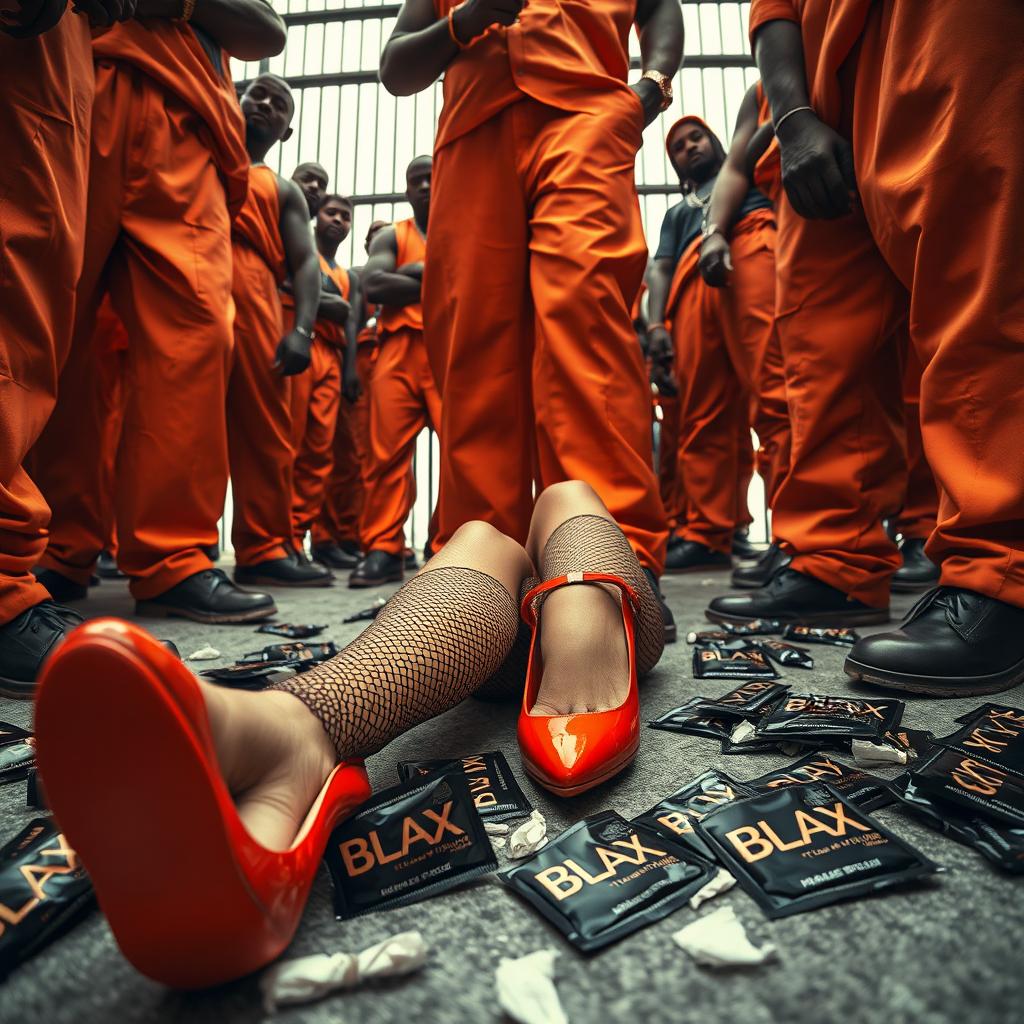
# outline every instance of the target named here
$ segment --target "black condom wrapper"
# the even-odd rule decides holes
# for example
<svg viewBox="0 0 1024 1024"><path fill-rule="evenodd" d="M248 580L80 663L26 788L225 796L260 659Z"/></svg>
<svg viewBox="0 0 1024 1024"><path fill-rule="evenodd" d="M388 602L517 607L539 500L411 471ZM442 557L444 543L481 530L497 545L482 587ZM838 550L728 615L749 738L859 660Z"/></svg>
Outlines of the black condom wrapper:
<svg viewBox="0 0 1024 1024"><path fill-rule="evenodd" d="M855 698L803 693L791 693L773 706L770 712L757 722L757 736L763 739L786 740L810 743L820 740L851 739L864 739L879 742L899 725L905 705L899 700L888 698Z"/></svg>
<svg viewBox="0 0 1024 1024"><path fill-rule="evenodd" d="M779 620L769 619L755 619L740 623L722 623L722 630L733 636L763 635L780 633L783 628L782 624Z"/></svg>
<svg viewBox="0 0 1024 1024"><path fill-rule="evenodd" d="M758 639L753 642L765 652L767 656L779 666L787 668L814 669L814 659L806 649L786 643L780 640L766 639Z"/></svg>
<svg viewBox="0 0 1024 1024"><path fill-rule="evenodd" d="M28 770L26 788L26 806L40 810L49 810L45 790L36 768Z"/></svg>
<svg viewBox="0 0 1024 1024"><path fill-rule="evenodd" d="M1000 766L964 750L937 747L933 753L918 764L910 775L915 786L927 796L945 801L982 817L1018 828L1024 827L1024 775Z"/></svg>
<svg viewBox="0 0 1024 1024"><path fill-rule="evenodd" d="M746 679L775 680L780 676L761 649L746 639L737 638L724 642L711 641L695 645L693 656L693 671L696 679Z"/></svg>
<svg viewBox="0 0 1024 1024"><path fill-rule="evenodd" d="M25 779L28 775L29 771L35 767L35 757L36 751L33 738L29 738L0 746L0 784Z"/></svg>
<svg viewBox="0 0 1024 1024"><path fill-rule="evenodd" d="M850 766L822 752L814 752L805 755L787 767L771 771L746 783L752 790L764 791L811 783L826 783L838 791L846 799L865 811L871 811L894 803L895 797L888 782L855 766Z"/></svg>
<svg viewBox="0 0 1024 1024"><path fill-rule="evenodd" d="M531 904L582 952L593 952L667 916L682 905L715 874L716 867L683 844L669 839L642 824L628 821L613 811L604 811L576 823L527 860L499 874L501 880Z"/></svg>
<svg viewBox="0 0 1024 1024"><path fill-rule="evenodd" d="M335 913L340 920L415 902L451 888L498 867L494 851L474 804L467 777L455 771L418 778L375 794L332 833L325 856L333 880Z"/></svg>
<svg viewBox="0 0 1024 1024"><path fill-rule="evenodd" d="M694 824L715 808L732 800L752 795L755 791L746 784L735 781L724 772L713 770L704 773L688 784L662 800L648 811L632 819L634 823L642 825L669 839L683 844L708 860L716 859L715 853L697 833Z"/></svg>
<svg viewBox="0 0 1024 1024"><path fill-rule="evenodd" d="M966 712L954 720L959 723L966 723L982 717L986 715L993 710L1005 713L1008 712L1016 716L1024 716L1024 710L1001 703L989 702ZM0 728L3 728L2 722Z"/></svg>
<svg viewBox="0 0 1024 1024"><path fill-rule="evenodd" d="M33 734L15 725L4 722L0 722L0 748L27 740Z"/></svg>
<svg viewBox="0 0 1024 1024"><path fill-rule="evenodd" d="M532 806L512 772L504 754L498 750L452 759L398 762L399 777L405 781L440 772L460 771L466 776L475 806L484 820L498 822L531 814Z"/></svg>
<svg viewBox="0 0 1024 1024"><path fill-rule="evenodd" d="M827 784L810 784L773 789L766 793L724 805L698 823L698 829L738 881L770 918L779 918L881 890L936 872L937 866Z"/></svg>
<svg viewBox="0 0 1024 1024"><path fill-rule="evenodd" d="M1024 775L1024 710L1004 705L994 705L990 704L971 715L960 729L950 735L933 741L938 745L960 750L1015 773Z"/></svg>
<svg viewBox="0 0 1024 1024"><path fill-rule="evenodd" d="M351 615L341 620L345 624L361 621L373 621L386 604L385 598L379 598L374 604Z"/></svg>
<svg viewBox="0 0 1024 1024"><path fill-rule="evenodd" d="M260 651L245 654L236 664L243 665L259 665L270 664L280 666L296 667L300 669L314 665L330 659L338 654L338 647L332 642L325 642L317 644L306 644L300 641L292 643L267 646Z"/></svg>
<svg viewBox="0 0 1024 1024"><path fill-rule="evenodd" d="M722 740L728 739L735 724L736 719L723 716L702 716L694 709L704 698L693 698L685 704L668 712L648 723L649 727L661 730Z"/></svg>
<svg viewBox="0 0 1024 1024"><path fill-rule="evenodd" d="M269 623L260 626L256 631L260 633L277 635L292 639L308 639L319 635L326 629L326 625L281 623Z"/></svg>
<svg viewBox="0 0 1024 1024"><path fill-rule="evenodd" d="M905 807L934 829L976 850L998 868L1011 874L1024 875L1024 827L1015 827L990 819L969 809L929 795L918 786L911 772L892 781L892 790Z"/></svg>
<svg viewBox="0 0 1024 1024"><path fill-rule="evenodd" d="M733 638L732 635L723 631L692 631L687 634L686 639L689 644L727 641Z"/></svg>
<svg viewBox="0 0 1024 1024"><path fill-rule="evenodd" d="M271 677L281 672L283 666L279 664L236 664L217 668L204 670L199 673L204 677L234 688L247 689L261 689L271 681Z"/></svg>
<svg viewBox="0 0 1024 1024"><path fill-rule="evenodd" d="M782 633L782 639L808 643L839 646L853 646L860 638L853 628L830 628L791 624L786 626Z"/></svg>
<svg viewBox="0 0 1024 1024"><path fill-rule="evenodd" d="M702 698L694 705L693 710L700 715L725 715L740 718L756 719L762 715L768 707L780 700L789 690L788 685L761 680L754 680L736 687L720 697L713 699Z"/></svg>
<svg viewBox="0 0 1024 1024"><path fill-rule="evenodd" d="M76 854L51 820L41 817L32 821L16 836L0 849L0 979L17 965L32 956L87 913L94 904L93 887Z"/></svg>

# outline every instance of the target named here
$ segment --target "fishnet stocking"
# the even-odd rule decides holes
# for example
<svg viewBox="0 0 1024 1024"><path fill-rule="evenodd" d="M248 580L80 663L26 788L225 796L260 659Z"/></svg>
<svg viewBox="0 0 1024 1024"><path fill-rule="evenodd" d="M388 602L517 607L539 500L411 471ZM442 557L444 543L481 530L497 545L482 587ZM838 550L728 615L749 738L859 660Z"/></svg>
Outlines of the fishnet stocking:
<svg viewBox="0 0 1024 1024"><path fill-rule="evenodd" d="M480 700L494 702L517 700L522 696L527 672L531 639L531 629L520 619L515 640L508 656L493 676L484 683L473 696ZM520 602L530 590L541 582L537 577L531 576L525 579L521 585L519 598Z"/></svg>
<svg viewBox="0 0 1024 1024"><path fill-rule="evenodd" d="M412 727L459 704L500 668L515 641L518 616L514 599L499 581L475 569L446 566L416 575L391 598L371 625L335 658L320 667L269 687L298 696L321 722L341 759L370 755Z"/></svg>

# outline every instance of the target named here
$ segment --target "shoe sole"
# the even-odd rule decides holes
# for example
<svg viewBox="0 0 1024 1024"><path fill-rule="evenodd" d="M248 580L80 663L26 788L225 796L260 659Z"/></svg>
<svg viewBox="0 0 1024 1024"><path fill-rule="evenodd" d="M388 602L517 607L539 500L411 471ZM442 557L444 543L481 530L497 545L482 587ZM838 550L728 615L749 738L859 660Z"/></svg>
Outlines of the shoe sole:
<svg viewBox="0 0 1024 1024"><path fill-rule="evenodd" d="M161 604L149 601L137 601L134 614L141 617L162 618L181 618L205 624L242 624L271 618L277 614L276 604L242 613L206 613Z"/></svg>
<svg viewBox="0 0 1024 1024"><path fill-rule="evenodd" d="M939 677L921 676L892 672L881 672L876 668L862 664L848 656L844 665L844 671L853 679L879 687L904 692L939 697L968 697L993 694L1005 691L1024 681L1024 658L1004 672L978 677Z"/></svg>
<svg viewBox="0 0 1024 1024"><path fill-rule="evenodd" d="M234 582L239 586L277 587L295 589L322 588L332 586L334 582L334 576L322 577L305 581L286 581L267 576L242 577L234 576Z"/></svg>
<svg viewBox="0 0 1024 1024"><path fill-rule="evenodd" d="M8 699L26 701L31 701L35 695L35 684L22 682L8 678L0 677L0 696Z"/></svg>
<svg viewBox="0 0 1024 1024"><path fill-rule="evenodd" d="M933 589L939 585L939 578L927 582L913 583L899 582L894 579L891 584L891 590L895 593L921 593Z"/></svg>
<svg viewBox="0 0 1024 1024"><path fill-rule="evenodd" d="M524 770L534 783L556 796L565 797L571 797L579 795L608 781L619 774L631 765L635 759L639 746L639 736L636 741L630 748L626 750L621 758L603 771L600 775L578 785L566 787L557 786L540 774L534 771L524 757L522 760Z"/></svg>
<svg viewBox="0 0 1024 1024"><path fill-rule="evenodd" d="M739 581L734 578L730 580L732 588L745 590L750 589L758 589L764 586L769 581L751 582Z"/></svg>
<svg viewBox="0 0 1024 1024"><path fill-rule="evenodd" d="M854 611L842 613L836 612L810 612L799 615L750 615L740 616L723 613L709 608L705 610L705 616L710 622L719 623L742 624L758 618L763 619L771 618L784 624L817 625L832 628L841 628L849 626L887 623L891 621L889 609L868 609L860 612Z"/></svg>
<svg viewBox="0 0 1024 1024"><path fill-rule="evenodd" d="M395 582L402 582L404 579L404 574L396 574L385 577L372 579L348 580L348 587L351 589L366 589Z"/></svg>

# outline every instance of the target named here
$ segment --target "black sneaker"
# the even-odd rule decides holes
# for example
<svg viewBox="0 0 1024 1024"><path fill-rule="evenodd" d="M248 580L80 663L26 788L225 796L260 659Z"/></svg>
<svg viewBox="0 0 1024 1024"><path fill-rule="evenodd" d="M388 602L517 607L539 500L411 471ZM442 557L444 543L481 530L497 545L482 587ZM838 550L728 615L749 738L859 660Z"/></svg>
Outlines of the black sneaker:
<svg viewBox="0 0 1024 1024"><path fill-rule="evenodd" d="M658 580L652 569L644 567L643 571L660 606L664 623L665 643L669 644L677 642L677 628L673 614L666 602Z"/></svg>
<svg viewBox="0 0 1024 1024"><path fill-rule="evenodd" d="M268 594L242 590L230 581L223 570L213 568L197 572L155 598L137 601L136 614L140 616L161 617L178 617L211 624L231 624L258 621L275 615L277 611L273 598Z"/></svg>
<svg viewBox="0 0 1024 1024"><path fill-rule="evenodd" d="M393 555L381 550L371 550L361 561L349 576L348 584L349 588L366 588L402 580L404 576L404 555Z"/></svg>
<svg viewBox="0 0 1024 1024"><path fill-rule="evenodd" d="M713 622L741 623L757 618L776 619L786 623L810 624L837 627L889 622L889 608L873 608L846 596L842 591L810 576L785 567L764 586L742 595L731 595L715 598L706 610L706 617Z"/></svg>
<svg viewBox="0 0 1024 1024"><path fill-rule="evenodd" d="M965 697L999 693L1024 681L1024 609L965 589L939 586L923 597L910 611L897 630L876 634L858 641L850 653L843 668L854 679L888 689L940 697Z"/></svg>
<svg viewBox="0 0 1024 1024"><path fill-rule="evenodd" d="M940 577L940 568L929 559L924 550L926 540L918 538L908 538L903 540L900 549L903 564L894 574L891 585L893 591L903 593L915 592L929 590L938 584Z"/></svg>
<svg viewBox="0 0 1024 1024"><path fill-rule="evenodd" d="M669 550L666 556L665 572L671 574L695 572L705 570L717 570L732 567L732 559L729 554L715 551L705 545L692 541L685 541Z"/></svg>
<svg viewBox="0 0 1024 1024"><path fill-rule="evenodd" d="M773 543L763 552L754 564L734 568L731 578L732 586L741 589L752 589L762 587L778 572L788 566L791 560L791 556L785 552L777 545Z"/></svg>
<svg viewBox="0 0 1024 1024"><path fill-rule="evenodd" d="M98 557L96 571L98 576L102 579L124 579L128 577L118 568L116 561L109 551L103 549Z"/></svg>
<svg viewBox="0 0 1024 1024"><path fill-rule="evenodd" d="M89 587L78 583L61 573L55 570L47 568L38 568L33 570L33 574L38 582L44 586L55 602L62 604L86 599Z"/></svg>
<svg viewBox="0 0 1024 1024"><path fill-rule="evenodd" d="M742 560L758 559L765 549L749 540L749 533L747 529L740 529L735 531L732 540L731 549L732 555Z"/></svg>
<svg viewBox="0 0 1024 1024"><path fill-rule="evenodd" d="M236 566L234 573L235 582L243 585L290 587L303 588L331 586L334 578L333 573L325 566L309 561L305 556L293 552L288 557L267 560L248 566Z"/></svg>
<svg viewBox="0 0 1024 1024"><path fill-rule="evenodd" d="M63 641L68 632L83 621L82 616L70 609L64 608L50 601L45 601L28 609L9 622L0 626L0 696L30 701L34 696L37 677L46 659Z"/></svg>
<svg viewBox="0 0 1024 1024"><path fill-rule="evenodd" d="M357 566L362 556L360 548L351 542L343 542L313 546L311 552L313 560L332 569L351 570Z"/></svg>

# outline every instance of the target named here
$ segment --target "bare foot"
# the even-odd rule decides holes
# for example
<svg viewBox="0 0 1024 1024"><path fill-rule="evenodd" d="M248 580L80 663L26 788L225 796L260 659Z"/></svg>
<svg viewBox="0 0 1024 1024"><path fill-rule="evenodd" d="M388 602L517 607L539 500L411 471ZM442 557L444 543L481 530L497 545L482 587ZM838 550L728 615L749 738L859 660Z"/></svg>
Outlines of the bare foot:
<svg viewBox="0 0 1024 1024"><path fill-rule="evenodd" d="M201 683L210 720L213 738L223 777L236 802L240 818L253 838L271 850L283 850L290 847L307 813L337 762L336 753L321 725L301 701L288 693L237 691Z"/></svg>
<svg viewBox="0 0 1024 1024"><path fill-rule="evenodd" d="M540 616L540 639L543 670L540 687L531 714L553 716L610 710L620 706L628 696L629 670L623 623L618 590L598 585L579 584L556 589L545 599Z"/></svg>

